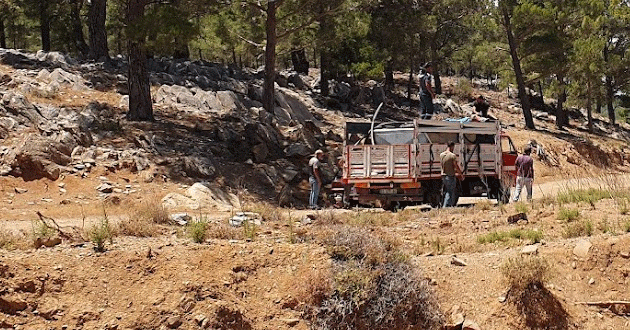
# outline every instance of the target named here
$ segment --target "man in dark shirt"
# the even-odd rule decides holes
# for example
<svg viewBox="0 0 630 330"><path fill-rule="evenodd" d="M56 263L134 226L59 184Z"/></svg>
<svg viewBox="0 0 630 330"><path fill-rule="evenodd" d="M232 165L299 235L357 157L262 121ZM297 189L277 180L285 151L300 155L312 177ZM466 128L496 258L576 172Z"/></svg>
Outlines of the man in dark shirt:
<svg viewBox="0 0 630 330"><path fill-rule="evenodd" d="M513 201L515 202L519 200L520 196L523 186L525 186L527 190L527 199L530 203L532 199L532 185L534 177L533 159L530 157L531 151L531 146L527 145L525 148L523 154L518 156L516 160L517 175L516 188L514 197Z"/></svg>
<svg viewBox="0 0 630 330"><path fill-rule="evenodd" d="M434 111L433 99L435 98L435 93L433 90L433 69L431 63L427 63L424 67L424 74L420 78L420 95L419 95L421 106L421 119L431 119L433 115Z"/></svg>
<svg viewBox="0 0 630 330"><path fill-rule="evenodd" d="M457 160L457 156L453 152L456 143L452 141L448 143L448 149L440 154L441 167L442 171L441 171L444 189L444 198L443 207L451 207L456 205L458 200L457 191L457 178L463 181L463 175Z"/></svg>
<svg viewBox="0 0 630 330"><path fill-rule="evenodd" d="M490 105L484 98L482 95L479 95L473 104L474 107L477 113L483 117L488 118L488 112Z"/></svg>

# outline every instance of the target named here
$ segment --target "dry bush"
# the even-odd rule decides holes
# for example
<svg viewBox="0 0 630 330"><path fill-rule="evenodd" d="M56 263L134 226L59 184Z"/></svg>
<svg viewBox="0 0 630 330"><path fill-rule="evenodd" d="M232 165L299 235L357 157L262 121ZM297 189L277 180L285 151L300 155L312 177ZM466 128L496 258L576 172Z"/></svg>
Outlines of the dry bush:
<svg viewBox="0 0 630 330"><path fill-rule="evenodd" d="M510 288L508 298L508 302L515 307L522 318L524 324L524 328L530 329L551 330L567 330L571 328L570 317L562 304L545 286L546 282L551 278L551 268L549 263L541 257L533 256L523 256L512 259L508 259L502 267L502 271L505 279Z"/></svg>
<svg viewBox="0 0 630 330"><path fill-rule="evenodd" d="M164 232L164 228L151 221L150 219L140 218L134 219L127 219L122 221L117 224L115 231L117 235L125 236L144 237L153 237L162 235Z"/></svg>
<svg viewBox="0 0 630 330"><path fill-rule="evenodd" d="M22 248L25 248L27 244L26 240L27 242L25 235L17 234L11 231L4 228L0 228L0 249L11 250Z"/></svg>
<svg viewBox="0 0 630 330"><path fill-rule="evenodd" d="M541 257L533 256L520 256L522 257L510 258L504 263L501 268L502 273L512 293L513 292L525 290L533 286L538 287L544 287L545 283L551 278L551 267L547 260Z"/></svg>
<svg viewBox="0 0 630 330"><path fill-rule="evenodd" d="M332 286L333 286L332 274L329 269L323 270L314 270L310 269L305 273L298 275L299 280L295 282L299 284L296 288L296 297L299 301L304 302L309 305L319 306L327 297L331 295L333 290Z"/></svg>
<svg viewBox="0 0 630 330"><path fill-rule="evenodd" d="M421 278L412 266L407 263L386 263L375 269L364 267L356 262L351 262L340 265L335 280L333 293L325 299L314 310L314 314L312 318L312 329L322 330L353 329L372 329L376 330L405 329L440 329L444 321L435 297L426 280Z"/></svg>
<svg viewBox="0 0 630 330"><path fill-rule="evenodd" d="M483 211L487 211L492 209L493 208L493 204L488 200L486 199L478 202L474 205L475 210Z"/></svg>
<svg viewBox="0 0 630 330"><path fill-rule="evenodd" d="M86 231L87 237L94 243L94 247L95 251L100 252L105 252L105 242L113 243L114 232L111 227L108 219L105 216L99 223L95 224Z"/></svg>
<svg viewBox="0 0 630 330"><path fill-rule="evenodd" d="M163 225L172 224L172 221L166 208L164 208L160 203L151 202L147 203L142 203L139 207L135 209L130 218L130 221L143 222L147 221Z"/></svg>
<svg viewBox="0 0 630 330"><path fill-rule="evenodd" d="M563 238L570 238L586 236L591 236L593 232L593 226L591 221L582 220L582 221L567 224L563 233Z"/></svg>
<svg viewBox="0 0 630 330"><path fill-rule="evenodd" d="M283 209L273 205L267 203L261 202L247 202L243 208L244 211L256 213L260 215L262 219L266 222L281 222L286 221Z"/></svg>
<svg viewBox="0 0 630 330"><path fill-rule="evenodd" d="M243 239L244 233L242 229L232 226L224 222L219 223L208 223L207 230L207 237L213 239Z"/></svg>
<svg viewBox="0 0 630 330"><path fill-rule="evenodd" d="M323 273L319 273L309 281L313 283L324 283L307 290L314 295L304 300L310 304L306 316L312 320L312 329L439 329L443 322L442 314L427 281L421 277L405 255L400 252L399 243L385 236L378 236L361 227L333 227L323 241L333 260L333 265L329 277L322 279Z"/></svg>

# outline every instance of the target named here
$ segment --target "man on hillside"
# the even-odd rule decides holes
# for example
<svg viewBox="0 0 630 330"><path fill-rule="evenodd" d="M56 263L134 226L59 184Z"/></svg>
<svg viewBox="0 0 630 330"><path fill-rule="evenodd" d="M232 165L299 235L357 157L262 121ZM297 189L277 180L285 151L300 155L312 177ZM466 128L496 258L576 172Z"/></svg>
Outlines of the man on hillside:
<svg viewBox="0 0 630 330"><path fill-rule="evenodd" d="M324 152L321 150L317 150L312 158L310 159L308 164L309 168L309 181L311 188L309 199L309 207L312 209L318 209L318 198L321 186L322 186L322 178L320 170L321 162L324 157Z"/></svg>
<svg viewBox="0 0 630 330"><path fill-rule="evenodd" d="M517 176L515 192L513 200L515 202L519 200L520 196L523 186L525 186L527 190L527 199L530 203L532 200L532 186L534 175L533 160L530 155L532 150L530 145L527 145L524 150L523 154L519 155L516 160Z"/></svg>
<svg viewBox="0 0 630 330"><path fill-rule="evenodd" d="M486 101L482 95L479 95L473 103L473 106L478 114L483 117L485 118L489 118L488 115L488 111L490 107L490 105L488 101Z"/></svg>
<svg viewBox="0 0 630 330"><path fill-rule="evenodd" d="M435 94L433 90L433 71L431 63L427 63L424 67L424 74L420 76L420 95L419 95L421 106L421 119L431 119L434 112L433 98L435 98Z"/></svg>
<svg viewBox="0 0 630 330"><path fill-rule="evenodd" d="M448 143L448 149L440 154L441 165L444 190L445 193L444 198L443 207L451 207L456 205L458 197L457 194L457 178L463 181L463 174L460 168L457 160L457 156L453 153L455 145L455 142L452 141Z"/></svg>

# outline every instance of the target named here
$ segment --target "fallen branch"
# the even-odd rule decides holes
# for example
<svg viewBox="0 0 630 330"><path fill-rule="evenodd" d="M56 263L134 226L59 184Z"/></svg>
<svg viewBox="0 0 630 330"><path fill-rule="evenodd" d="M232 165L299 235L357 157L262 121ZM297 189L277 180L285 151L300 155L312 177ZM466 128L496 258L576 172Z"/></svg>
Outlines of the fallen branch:
<svg viewBox="0 0 630 330"><path fill-rule="evenodd" d="M40 211L35 211L39 219L44 226L57 232L58 235L61 239L71 241L84 241L81 229L75 226L67 226L63 227L58 224L53 218L43 215ZM64 231L64 228L70 229L68 231Z"/></svg>
<svg viewBox="0 0 630 330"><path fill-rule="evenodd" d="M609 309L615 314L620 315L630 315L630 301L598 301L596 302L578 302L577 304L592 306Z"/></svg>

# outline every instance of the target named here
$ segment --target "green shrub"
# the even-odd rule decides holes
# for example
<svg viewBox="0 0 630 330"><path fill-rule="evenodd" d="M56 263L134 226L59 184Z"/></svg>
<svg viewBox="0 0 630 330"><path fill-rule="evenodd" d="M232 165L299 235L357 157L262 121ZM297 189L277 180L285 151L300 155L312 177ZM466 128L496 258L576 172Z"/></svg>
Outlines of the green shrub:
<svg viewBox="0 0 630 330"><path fill-rule="evenodd" d="M518 202L514 205L516 213L523 213L527 214L529 212L529 208L527 204L523 202Z"/></svg>
<svg viewBox="0 0 630 330"><path fill-rule="evenodd" d="M498 241L505 242L511 238L520 240L527 239L534 243L538 243L543 239L543 234L541 231L533 230L526 230L516 228L518 229L513 229L508 232L500 232L496 231L483 235L477 236L477 242L480 244L493 243Z"/></svg>
<svg viewBox="0 0 630 330"><path fill-rule="evenodd" d="M111 245L113 242L113 233L107 218L105 218L99 223L94 225L87 231L87 235L90 240L94 243L94 247L95 251L100 252L105 252L105 242L109 241Z"/></svg>
<svg viewBox="0 0 630 330"><path fill-rule="evenodd" d="M258 230L258 226L254 223L251 221L244 221L243 224L243 234L245 238L252 241L256 238Z"/></svg>
<svg viewBox="0 0 630 330"><path fill-rule="evenodd" d="M571 222L576 220L580 218L580 213L578 209L573 209L561 208L559 211L558 216L557 216L559 220L562 220L566 222Z"/></svg>
<svg viewBox="0 0 630 330"><path fill-rule="evenodd" d="M208 232L208 223L202 219L198 220L191 221L188 225L188 234L191 239L196 243L202 243L206 240Z"/></svg>
<svg viewBox="0 0 630 330"><path fill-rule="evenodd" d="M578 221L580 222L571 223L567 224L565 228L564 235L565 238L569 238L587 236L591 236L593 232L593 224L589 221Z"/></svg>

